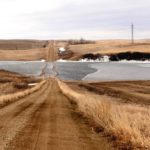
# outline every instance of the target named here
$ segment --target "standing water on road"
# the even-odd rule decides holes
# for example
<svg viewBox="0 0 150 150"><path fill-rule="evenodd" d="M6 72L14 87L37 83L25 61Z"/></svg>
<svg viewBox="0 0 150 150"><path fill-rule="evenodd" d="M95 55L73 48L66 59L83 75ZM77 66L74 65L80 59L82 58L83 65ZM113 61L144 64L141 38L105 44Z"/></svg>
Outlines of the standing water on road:
<svg viewBox="0 0 150 150"><path fill-rule="evenodd" d="M123 63L117 62L67 62L55 62L56 68L58 73L59 73L58 77L64 80L82 80L93 81L104 80L102 81L108 80L112 81L117 80L150 80L150 63L139 63L133 62L135 63L121 62ZM40 76L41 72L45 65L45 62L39 61L0 61L0 69L2 69L19 73L27 75ZM45 71L46 75L48 76L53 74L52 67L54 66L50 63L49 62Z"/></svg>

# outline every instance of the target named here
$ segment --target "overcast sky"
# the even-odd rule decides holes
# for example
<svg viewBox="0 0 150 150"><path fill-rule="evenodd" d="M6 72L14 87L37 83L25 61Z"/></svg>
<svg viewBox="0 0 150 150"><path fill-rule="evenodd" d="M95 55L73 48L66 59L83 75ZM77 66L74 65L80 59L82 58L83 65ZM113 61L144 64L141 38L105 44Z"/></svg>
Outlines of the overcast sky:
<svg viewBox="0 0 150 150"><path fill-rule="evenodd" d="M76 38L99 39L111 39L130 38L130 26L132 22L135 24L135 32L136 38L150 38L150 0L0 0L0 39L8 39L12 38L19 39L19 38L26 39L59 39Z"/></svg>

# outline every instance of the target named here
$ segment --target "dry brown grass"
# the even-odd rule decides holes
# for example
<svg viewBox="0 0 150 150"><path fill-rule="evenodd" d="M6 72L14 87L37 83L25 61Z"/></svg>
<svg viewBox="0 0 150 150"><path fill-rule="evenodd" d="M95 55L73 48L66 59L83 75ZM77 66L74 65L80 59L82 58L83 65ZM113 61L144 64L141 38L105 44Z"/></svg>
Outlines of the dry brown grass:
<svg viewBox="0 0 150 150"><path fill-rule="evenodd" d="M130 40L100 40L92 44L90 44L70 45L68 48L70 49L63 56L59 56L59 57L55 59L63 58L66 59L77 60L81 58L84 54L90 53L109 54L115 54L117 53L130 51L133 52L150 52L150 40L136 40L134 45L132 45ZM5 40L7 41L0 40L0 60L23 60L27 61L34 60L47 59L48 49L48 41L24 40ZM56 55L57 53L57 49L59 47L64 47L67 45L67 41L56 41L57 48L56 48Z"/></svg>
<svg viewBox="0 0 150 150"><path fill-rule="evenodd" d="M20 50L0 50L0 60L3 61L17 61L15 60L20 61L31 61L45 59L47 58L47 49L45 48L38 48L36 49Z"/></svg>
<svg viewBox="0 0 150 150"><path fill-rule="evenodd" d="M41 81L41 79L33 78L35 77L25 76L20 74L7 71L3 70L0 70L0 96L2 95L9 94L17 92L20 92L26 89L30 88L32 87L27 84L33 83L37 83Z"/></svg>
<svg viewBox="0 0 150 150"><path fill-rule="evenodd" d="M134 104L126 104L122 103L122 104L115 102L115 100L113 101L106 96L101 96L87 92L83 92L85 94L79 93L73 90L64 83L58 80L59 85L64 95L68 97L76 103L78 107L78 111L85 117L88 118L93 125L93 127L97 127L101 130L113 140L114 140L117 145L120 149L128 149L126 150L133 149L150 149L150 111L149 106L142 106Z"/></svg>
<svg viewBox="0 0 150 150"><path fill-rule="evenodd" d="M38 48L42 48L46 46L47 42L48 41L42 40L0 40L0 49L3 50L22 50L29 49Z"/></svg>
<svg viewBox="0 0 150 150"><path fill-rule="evenodd" d="M119 102L128 103L132 103L144 105L150 105L150 81L116 81L114 82L102 82L88 83L86 82L72 83L72 88L80 87L80 90L83 89L85 90L86 89L89 91L93 92L100 95L106 95L112 97L113 97ZM68 84L71 85L71 83Z"/></svg>
<svg viewBox="0 0 150 150"><path fill-rule="evenodd" d="M0 60L9 61L16 61L18 60L23 61L21 60L27 61L38 60L42 59L46 59L47 57L47 51L48 41L30 40L0 40Z"/></svg>
<svg viewBox="0 0 150 150"><path fill-rule="evenodd" d="M137 40L134 45L132 45L130 40L99 40L101 41L96 41L96 43L94 44L88 44L74 45L70 45L70 50L75 54L69 59L75 60L81 58L82 55L85 54L89 53L110 54L114 54L122 52L150 52L150 40Z"/></svg>
<svg viewBox="0 0 150 150"><path fill-rule="evenodd" d="M15 101L19 100L19 99L29 95L30 94L37 91L38 90L46 83L45 79L44 81L42 81L35 86L29 89L28 89L18 92L10 94L8 94L0 96L0 107L2 107L8 104L9 103L11 103Z"/></svg>
<svg viewBox="0 0 150 150"><path fill-rule="evenodd" d="M0 70L0 84L3 83L11 82L20 83L24 83L27 82L25 83L37 82L41 80L33 77L27 76L17 73L4 70Z"/></svg>
<svg viewBox="0 0 150 150"><path fill-rule="evenodd" d="M16 73L3 70L0 70L0 107L4 106L9 103L19 99L20 98L24 97L36 91L41 88L41 87L45 82L46 81L41 82L40 83L41 79L33 78L35 77L26 76ZM37 83L37 85L32 88L32 87L27 84L31 84L29 83Z"/></svg>

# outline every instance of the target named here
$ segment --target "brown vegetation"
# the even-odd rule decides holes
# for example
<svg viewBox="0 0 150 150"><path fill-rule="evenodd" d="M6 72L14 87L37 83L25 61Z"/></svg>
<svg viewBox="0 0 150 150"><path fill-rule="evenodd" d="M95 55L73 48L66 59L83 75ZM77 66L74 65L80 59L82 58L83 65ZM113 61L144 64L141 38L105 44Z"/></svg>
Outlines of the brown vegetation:
<svg viewBox="0 0 150 150"><path fill-rule="evenodd" d="M37 48L39 49L35 49L21 50L0 50L0 60L3 61L3 60L6 61L31 61L45 59L47 58L47 49L45 48Z"/></svg>
<svg viewBox="0 0 150 150"><path fill-rule="evenodd" d="M44 84L42 83L36 85L38 86L33 87L33 88L29 86L29 83L38 83L42 80L31 77L24 76L16 73L15 73L3 70L0 70L0 106L6 105L8 103L18 99L21 97L23 97L35 91L40 88L41 84Z"/></svg>
<svg viewBox="0 0 150 150"><path fill-rule="evenodd" d="M90 41L86 41L82 39L80 40L70 40L63 41L59 40L55 41L55 53L57 56L58 52L58 48L61 47L67 47L67 51L63 54L57 57L55 56L57 59L62 58L62 59L75 60L81 59L83 55L90 53L92 54L109 55L116 54L124 52L135 52L150 53L150 40L137 40L136 39L135 44L131 44L131 40L108 40ZM31 60L36 60L47 59L48 50L50 41L46 41L28 40L1 40L0 43L0 60L22 60L26 61Z"/></svg>
<svg viewBox="0 0 150 150"><path fill-rule="evenodd" d="M27 76L17 73L4 70L0 70L0 83L13 82L20 83L18 82L22 83L27 82L25 83L37 82L41 80L33 77Z"/></svg>
<svg viewBox="0 0 150 150"><path fill-rule="evenodd" d="M44 41L43 39L43 41L37 40L0 40L0 50L24 50L29 49L42 48L46 47L48 43L48 41Z"/></svg>
<svg viewBox="0 0 150 150"><path fill-rule="evenodd" d="M145 105L150 105L150 81L119 81L115 82L105 82L87 83L80 83L76 85L78 86L100 95L106 95L112 97L114 97L118 102L129 103ZM75 85L75 83L72 84Z"/></svg>
<svg viewBox="0 0 150 150"><path fill-rule="evenodd" d="M0 107L2 107L8 104L9 103L11 103L20 99L26 96L27 96L32 93L40 89L46 82L47 81L43 81L39 83L35 86L31 88L18 92L4 95L0 96Z"/></svg>
<svg viewBox="0 0 150 150"><path fill-rule="evenodd" d="M102 40L98 41L95 41L97 42L93 44L89 44L71 45L69 46L70 50L75 54L69 59L76 60L77 60L83 57L81 56L88 53L98 54L107 55L111 54L115 54L125 52L141 52L150 53L150 40L139 40L135 41L135 44L131 44L131 41L129 40Z"/></svg>
<svg viewBox="0 0 150 150"><path fill-rule="evenodd" d="M106 95L102 95L100 96L96 94L91 93L77 87L77 91L73 90L64 83L60 81L58 81L60 87L64 95L65 95L71 99L77 106L77 111L85 117L89 119L89 122L92 127L98 132L103 131L103 133L107 136L111 138L119 149L127 150L134 149L150 149L150 117L149 119L150 111L149 106L144 105L144 106L139 105L135 104L136 103L132 104L126 103L128 104L118 102L116 97L111 97Z"/></svg>
<svg viewBox="0 0 150 150"><path fill-rule="evenodd" d="M27 61L37 60L46 59L47 57L47 51L48 51L46 47L47 47L49 42L47 41L28 40L0 40L0 60L9 61Z"/></svg>

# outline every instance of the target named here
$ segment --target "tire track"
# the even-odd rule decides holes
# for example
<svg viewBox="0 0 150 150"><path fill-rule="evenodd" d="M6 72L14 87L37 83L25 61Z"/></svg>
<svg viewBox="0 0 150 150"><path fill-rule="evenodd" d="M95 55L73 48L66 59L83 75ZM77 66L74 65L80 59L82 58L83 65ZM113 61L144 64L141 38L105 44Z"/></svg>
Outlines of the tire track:
<svg viewBox="0 0 150 150"><path fill-rule="evenodd" d="M110 150L112 149L105 139L93 132L91 130L85 123L82 119L76 116L72 111L72 107L68 100L61 92L55 79L50 79L49 86L46 91L47 95L45 96L44 100L40 100L41 97L37 97L37 101L40 101L38 107L36 103L36 108L30 114L30 118L22 130L12 139L7 148L9 150L61 150Z"/></svg>
<svg viewBox="0 0 150 150"><path fill-rule="evenodd" d="M13 103L1 109L0 110L0 127L1 125L0 132L0 149L2 150L6 148L8 144L15 136L26 124L31 115L36 109L44 100L46 96L46 94L45 92L45 96L40 96L42 91L43 93L48 85L45 85L41 91L38 91L19 101ZM42 98L38 101L35 99L37 99L37 97Z"/></svg>

